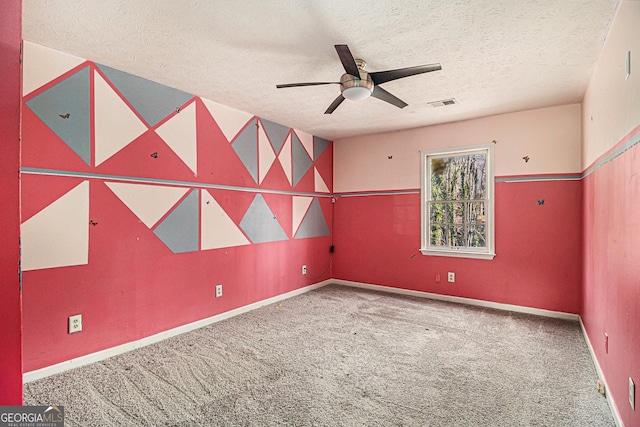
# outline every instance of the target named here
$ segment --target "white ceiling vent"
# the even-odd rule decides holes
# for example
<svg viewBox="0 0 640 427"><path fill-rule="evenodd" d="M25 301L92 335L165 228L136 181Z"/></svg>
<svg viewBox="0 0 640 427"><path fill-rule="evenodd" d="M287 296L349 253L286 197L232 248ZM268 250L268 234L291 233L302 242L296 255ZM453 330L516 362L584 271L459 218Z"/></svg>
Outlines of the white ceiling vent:
<svg viewBox="0 0 640 427"><path fill-rule="evenodd" d="M458 102L453 98L449 98L451 99L447 99L431 102L427 103L433 107L440 107L457 104Z"/></svg>

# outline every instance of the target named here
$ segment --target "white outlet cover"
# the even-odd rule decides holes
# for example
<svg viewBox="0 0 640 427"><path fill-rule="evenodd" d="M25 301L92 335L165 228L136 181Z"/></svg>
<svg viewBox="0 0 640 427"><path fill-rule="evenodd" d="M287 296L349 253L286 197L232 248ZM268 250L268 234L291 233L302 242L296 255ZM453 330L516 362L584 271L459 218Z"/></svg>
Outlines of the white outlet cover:
<svg viewBox="0 0 640 427"><path fill-rule="evenodd" d="M448 272L448 282L453 283L455 282L455 273L453 272Z"/></svg>
<svg viewBox="0 0 640 427"><path fill-rule="evenodd" d="M222 295L222 284L218 284L217 286L216 284L216 298L221 297Z"/></svg>
<svg viewBox="0 0 640 427"><path fill-rule="evenodd" d="M630 376L628 380L629 382L629 402L632 409L633 410L635 410L635 385L631 377Z"/></svg>
<svg viewBox="0 0 640 427"><path fill-rule="evenodd" d="M68 319L68 333L70 334L80 332L82 331L82 316L83 315L79 314L78 315L70 316Z"/></svg>

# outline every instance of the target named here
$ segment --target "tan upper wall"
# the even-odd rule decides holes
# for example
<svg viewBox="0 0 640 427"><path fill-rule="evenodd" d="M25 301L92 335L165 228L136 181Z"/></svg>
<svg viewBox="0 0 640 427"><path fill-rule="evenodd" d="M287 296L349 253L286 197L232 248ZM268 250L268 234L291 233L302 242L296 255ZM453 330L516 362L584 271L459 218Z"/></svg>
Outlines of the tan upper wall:
<svg viewBox="0 0 640 427"><path fill-rule="evenodd" d="M443 148L472 146L496 140L495 151L495 176L577 173L581 171L581 108L579 104L572 104L487 117L471 120L387 133L362 136L334 141L334 192L340 192L415 189L420 187L420 160L419 151ZM523 156L527 156L531 159L525 163Z"/></svg>
<svg viewBox="0 0 640 427"><path fill-rule="evenodd" d="M640 124L640 1L622 0L588 86L583 102L583 134L582 169L586 168ZM631 51L631 76L625 80L627 51Z"/></svg>

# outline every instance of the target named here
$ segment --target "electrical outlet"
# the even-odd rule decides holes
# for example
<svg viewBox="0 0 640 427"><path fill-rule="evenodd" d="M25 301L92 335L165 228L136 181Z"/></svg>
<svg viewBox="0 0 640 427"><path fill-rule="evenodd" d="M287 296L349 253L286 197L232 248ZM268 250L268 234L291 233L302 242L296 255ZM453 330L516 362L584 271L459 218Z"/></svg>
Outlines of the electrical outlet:
<svg viewBox="0 0 640 427"><path fill-rule="evenodd" d="M307 267L308 266L304 265L302 267L302 275L306 275L307 273Z"/></svg>
<svg viewBox="0 0 640 427"><path fill-rule="evenodd" d="M635 412L635 385L631 377L630 376L628 380L629 392L629 402L631 407Z"/></svg>
<svg viewBox="0 0 640 427"><path fill-rule="evenodd" d="M455 273L453 272L448 272L448 277L447 275L448 281L448 282L453 283L455 282Z"/></svg>
<svg viewBox="0 0 640 427"><path fill-rule="evenodd" d="M441 275L439 274L435 274L435 281L436 283L440 283L441 281Z"/></svg>
<svg viewBox="0 0 640 427"><path fill-rule="evenodd" d="M223 284L217 284L215 288L215 297L217 298L222 297L223 292L222 285Z"/></svg>
<svg viewBox="0 0 640 427"><path fill-rule="evenodd" d="M78 332L82 331L82 316L83 315L79 314L78 315L74 315L69 317L68 320L68 332L69 334Z"/></svg>

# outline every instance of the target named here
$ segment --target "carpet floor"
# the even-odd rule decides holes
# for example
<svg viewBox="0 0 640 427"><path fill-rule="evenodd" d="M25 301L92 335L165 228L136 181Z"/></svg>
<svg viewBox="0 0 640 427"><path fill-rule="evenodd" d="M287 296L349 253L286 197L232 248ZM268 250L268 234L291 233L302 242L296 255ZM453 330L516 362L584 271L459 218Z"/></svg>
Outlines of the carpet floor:
<svg viewBox="0 0 640 427"><path fill-rule="evenodd" d="M517 426L616 426L606 400L596 391L597 376L579 323L347 287L332 285L109 359L25 384L25 405L65 405L66 426Z"/></svg>

